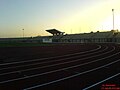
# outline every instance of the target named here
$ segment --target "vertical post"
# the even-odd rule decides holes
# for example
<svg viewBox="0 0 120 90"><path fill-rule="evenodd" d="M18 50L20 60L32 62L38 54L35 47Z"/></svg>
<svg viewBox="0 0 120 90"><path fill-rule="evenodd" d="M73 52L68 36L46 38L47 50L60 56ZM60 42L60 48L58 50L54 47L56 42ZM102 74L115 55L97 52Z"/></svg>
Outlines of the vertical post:
<svg viewBox="0 0 120 90"><path fill-rule="evenodd" d="M112 9L113 17L113 31L114 29L114 9Z"/></svg>
<svg viewBox="0 0 120 90"><path fill-rule="evenodd" d="M23 31L23 39L24 37L24 29L22 29Z"/></svg>

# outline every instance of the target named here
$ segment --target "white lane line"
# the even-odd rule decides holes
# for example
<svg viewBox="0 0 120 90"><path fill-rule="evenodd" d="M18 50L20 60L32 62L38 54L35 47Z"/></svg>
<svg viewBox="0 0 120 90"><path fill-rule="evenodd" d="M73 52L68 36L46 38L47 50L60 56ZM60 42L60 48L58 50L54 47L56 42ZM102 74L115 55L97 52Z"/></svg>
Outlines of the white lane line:
<svg viewBox="0 0 120 90"><path fill-rule="evenodd" d="M118 53L117 53L107 57L105 57L101 59L96 60L89 62L78 65L73 66L64 68L51 71L42 73L40 74L33 75L20 78L9 80L0 82L1 85L1 83L5 83L9 82L23 79L27 79L35 77L42 75L53 73L60 71L69 69L81 66L89 64L95 62L100 61L107 58L111 57L120 53L120 52Z"/></svg>
<svg viewBox="0 0 120 90"><path fill-rule="evenodd" d="M115 47L112 47L114 48L110 51L100 54L89 57L86 57L81 59L77 59L72 61L68 61L56 64L44 66L37 68L39 67L35 68L30 69L32 68L28 69L22 70L10 72L0 74L1 75L9 74L14 73L16 73L28 71L37 69L46 68L53 67L54 66L61 65L69 63L76 62L80 60L88 59L91 58L102 55L109 53L115 50ZM89 61L92 62L94 61ZM114 55L114 54L113 53L113 55ZM108 55L108 57L109 57L109 56ZM88 61L88 63L89 63L89 62ZM83 64L84 64L84 63L83 62Z"/></svg>
<svg viewBox="0 0 120 90"><path fill-rule="evenodd" d="M39 59L34 59L27 61L21 61L8 63L0 64L0 66L6 65L13 64L25 63L35 61L39 61L40 60L41 61L47 59L51 59L63 57L68 56L80 54L93 51L99 50L101 47L101 45L98 45L98 48L87 51L77 53L69 54L61 56L51 57Z"/></svg>
<svg viewBox="0 0 120 90"><path fill-rule="evenodd" d="M4 68L0 69L0 70L7 69L17 68L22 67L34 65L36 65L48 63L59 61L70 59L75 58L80 56L75 56L73 57L67 57L63 59L64 58L61 59L49 61L46 61L38 63L31 64L25 65L20 65L22 66L18 65L20 66L15 66ZM100 51L92 53L87 54L88 55L100 52L104 51L109 47L106 47L106 48ZM81 56L86 56L86 54L84 55Z"/></svg>
<svg viewBox="0 0 120 90"><path fill-rule="evenodd" d="M108 64L95 68L90 70L86 71L73 75L63 78L56 80L46 83L34 86L28 88L22 89L25 90L29 90L37 88L51 84L59 82L65 80L73 78L78 76L84 74L98 70L107 66L111 65L120 61L120 59L118 60L117 60Z"/></svg>
<svg viewBox="0 0 120 90"><path fill-rule="evenodd" d="M95 86L100 84L113 78L120 75L120 73L118 73L114 75L103 80L94 84L83 89L83 90L87 90L93 87L95 87Z"/></svg>
<svg viewBox="0 0 120 90"><path fill-rule="evenodd" d="M12 68L14 69L15 68L23 67L23 66L39 65L39 63L36 63L36 64L29 64L29 65L15 66L15 67L7 67L7 68L2 68L2 69L0 69L0 70L5 70L5 69L12 69ZM75 57L68 57L69 58L59 59L59 60L54 60L54 61L46 61L46 62L42 62L42 63L40 63L40 64L49 63L49 62L56 62L57 61L65 60L65 59L72 59L72 58L75 58L80 56L75 56ZM100 51L99 52L105 51L108 47L105 48L106 48ZM64 64L64 63L54 64L54 65ZM96 53L95 51L94 53L91 53L87 55L93 54ZM42 68L47 66L39 67L39 68ZM30 70L30 69L23 70L23 71ZM88 59L88 58L83 58L83 59ZM32 68L32 69L37 69L37 68ZM51 66L51 65L49 65L47 67ZM83 56L86 56L86 55L83 55ZM9 71L8 73L10 73ZM16 71L17 72L18 70ZM68 63L70 63L68 62ZM98 52L97 52L98 53ZM102 54L101 54L102 55ZM90 57L89 57L90 58ZM75 60L74 60L75 61ZM66 61L67 62L67 61ZM53 65L52 65L53 66ZM20 70L19 70L20 71ZM22 71L22 70L21 70ZM14 71L13 71L14 72ZM12 72L11 72L12 73ZM7 73L6 74L7 74ZM1 75L1 74L0 75Z"/></svg>

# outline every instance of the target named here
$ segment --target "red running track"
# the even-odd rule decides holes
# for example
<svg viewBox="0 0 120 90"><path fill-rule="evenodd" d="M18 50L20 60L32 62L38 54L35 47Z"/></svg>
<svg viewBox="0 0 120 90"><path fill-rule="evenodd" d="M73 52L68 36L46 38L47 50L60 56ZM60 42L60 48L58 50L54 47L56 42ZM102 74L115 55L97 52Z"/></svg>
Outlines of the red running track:
<svg viewBox="0 0 120 90"><path fill-rule="evenodd" d="M106 82L107 83L113 81L118 84L119 84L119 80L120 74L119 76L120 70L120 49L119 45L113 44L67 44L61 46L63 47L59 49L59 51L57 50L60 46L61 45L49 46L44 47L44 50L49 51L50 48L53 48L51 55L49 55L43 58L44 57L38 57L41 59L22 59L21 61L17 61L16 56L10 58L14 58L14 60L8 61L6 60L10 60L8 58L4 58L5 62L4 60L0 65L0 90L6 90L10 89L13 90L17 90L21 89L28 90L36 89L41 90L58 90L56 89L65 90L91 90L98 90L100 89L102 84ZM63 53L62 53L61 49L63 49ZM20 60L20 58L17 59Z"/></svg>

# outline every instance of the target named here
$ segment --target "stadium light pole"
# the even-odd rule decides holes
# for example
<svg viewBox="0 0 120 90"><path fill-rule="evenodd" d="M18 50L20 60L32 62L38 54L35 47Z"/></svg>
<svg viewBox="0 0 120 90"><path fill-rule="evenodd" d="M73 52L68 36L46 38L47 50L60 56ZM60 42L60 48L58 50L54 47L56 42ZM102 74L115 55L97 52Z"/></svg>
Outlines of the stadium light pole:
<svg viewBox="0 0 120 90"><path fill-rule="evenodd" d="M114 29L114 9L112 9L113 19L113 31Z"/></svg>
<svg viewBox="0 0 120 90"><path fill-rule="evenodd" d="M22 29L23 33L23 39L24 37L24 29Z"/></svg>

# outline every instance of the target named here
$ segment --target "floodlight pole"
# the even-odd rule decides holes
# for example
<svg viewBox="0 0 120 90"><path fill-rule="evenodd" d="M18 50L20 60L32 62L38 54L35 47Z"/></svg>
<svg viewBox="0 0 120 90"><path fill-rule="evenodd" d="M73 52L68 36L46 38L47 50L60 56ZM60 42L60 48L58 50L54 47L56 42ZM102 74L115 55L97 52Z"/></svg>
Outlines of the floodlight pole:
<svg viewBox="0 0 120 90"><path fill-rule="evenodd" d="M24 37L24 29L22 29L23 31L23 39Z"/></svg>
<svg viewBox="0 0 120 90"><path fill-rule="evenodd" d="M113 17L113 31L114 29L114 9L112 9Z"/></svg>

